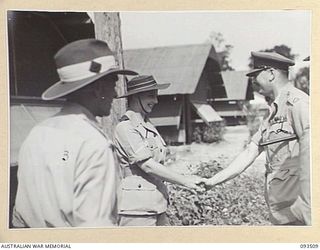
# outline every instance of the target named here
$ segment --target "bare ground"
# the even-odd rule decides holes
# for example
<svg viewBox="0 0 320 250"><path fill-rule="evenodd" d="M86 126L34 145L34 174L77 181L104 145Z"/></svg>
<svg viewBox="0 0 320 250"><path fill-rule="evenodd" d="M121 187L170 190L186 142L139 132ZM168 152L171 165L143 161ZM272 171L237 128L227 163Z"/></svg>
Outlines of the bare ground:
<svg viewBox="0 0 320 250"><path fill-rule="evenodd" d="M183 173L188 173L189 169L188 166L192 165L196 165L202 162L208 162L212 160L219 160L224 166L224 164L228 165L244 148L247 143L249 138L249 134L247 126L231 126L226 128L226 132L223 141L218 143L206 144L193 143L190 145L170 146L169 149L172 154L175 155L175 159L167 163L169 167L178 172ZM257 174L263 178L265 158L265 156L263 152L256 160L253 164L246 172L248 174Z"/></svg>

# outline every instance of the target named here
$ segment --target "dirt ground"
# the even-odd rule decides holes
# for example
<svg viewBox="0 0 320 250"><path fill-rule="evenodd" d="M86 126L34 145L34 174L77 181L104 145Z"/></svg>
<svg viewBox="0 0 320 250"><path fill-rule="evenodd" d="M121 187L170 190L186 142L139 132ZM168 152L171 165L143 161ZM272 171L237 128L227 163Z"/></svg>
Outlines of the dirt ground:
<svg viewBox="0 0 320 250"><path fill-rule="evenodd" d="M249 138L249 134L247 126L243 125L233 126L226 127L226 131L223 137L223 141L218 143L206 144L192 143L191 145L169 146L170 152L175 155L175 160L167 162L168 166L174 170L180 173L188 173L189 171L188 166L192 165L196 165L202 162L208 162L212 160L219 160L223 164L228 165L244 148ZM263 178L265 159L264 153L262 153L256 160L250 168L246 170L246 174L252 174L260 176Z"/></svg>

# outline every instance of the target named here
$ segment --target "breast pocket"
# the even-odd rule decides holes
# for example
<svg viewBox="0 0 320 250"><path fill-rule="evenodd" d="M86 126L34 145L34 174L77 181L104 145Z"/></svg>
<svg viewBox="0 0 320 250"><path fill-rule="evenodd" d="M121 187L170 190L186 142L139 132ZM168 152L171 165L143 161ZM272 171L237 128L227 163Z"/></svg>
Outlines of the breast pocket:
<svg viewBox="0 0 320 250"><path fill-rule="evenodd" d="M272 153L271 158L276 161L283 161L291 155L291 151L289 146L289 142L288 138L295 135L293 135L293 130L289 123L287 122L281 122L283 123L278 123L274 124L270 127L268 136L267 140L271 142L273 141L275 143L271 143L268 147Z"/></svg>
<svg viewBox="0 0 320 250"><path fill-rule="evenodd" d="M293 129L289 122L285 121L286 122L281 122L275 123L271 125L269 131L270 129L270 139L280 137L286 136L290 135L294 133Z"/></svg>
<svg viewBox="0 0 320 250"><path fill-rule="evenodd" d="M151 152L154 158L155 156L156 158L159 148L159 147L157 143L156 138L150 137L151 138L146 138L147 146L148 148Z"/></svg>

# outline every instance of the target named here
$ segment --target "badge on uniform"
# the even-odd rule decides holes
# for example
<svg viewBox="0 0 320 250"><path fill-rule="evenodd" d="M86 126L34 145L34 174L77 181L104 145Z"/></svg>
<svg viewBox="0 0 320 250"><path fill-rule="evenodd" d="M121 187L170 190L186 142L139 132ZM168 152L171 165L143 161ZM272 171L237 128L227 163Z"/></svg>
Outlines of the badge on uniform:
<svg viewBox="0 0 320 250"><path fill-rule="evenodd" d="M274 118L272 122L275 123L282 123L287 122L287 117L283 116L278 116L274 117Z"/></svg>
<svg viewBox="0 0 320 250"><path fill-rule="evenodd" d="M63 153L62 159L63 161L67 161L69 158L69 151L65 150Z"/></svg>

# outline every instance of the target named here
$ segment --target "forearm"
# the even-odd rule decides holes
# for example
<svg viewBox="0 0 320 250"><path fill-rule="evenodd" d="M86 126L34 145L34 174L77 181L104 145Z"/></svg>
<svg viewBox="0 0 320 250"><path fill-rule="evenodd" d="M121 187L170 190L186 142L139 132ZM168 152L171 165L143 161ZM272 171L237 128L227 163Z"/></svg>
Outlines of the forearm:
<svg viewBox="0 0 320 250"><path fill-rule="evenodd" d="M209 181L212 186L222 183L231 179L239 175L240 174L250 166L259 154L258 146L253 143L250 143L247 148L236 157L229 166L212 177Z"/></svg>
<svg viewBox="0 0 320 250"><path fill-rule="evenodd" d="M148 174L154 175L155 176L163 180L174 184L185 185L186 180L184 176L171 170L163 165L155 161L151 158L145 162L140 165L141 169Z"/></svg>

